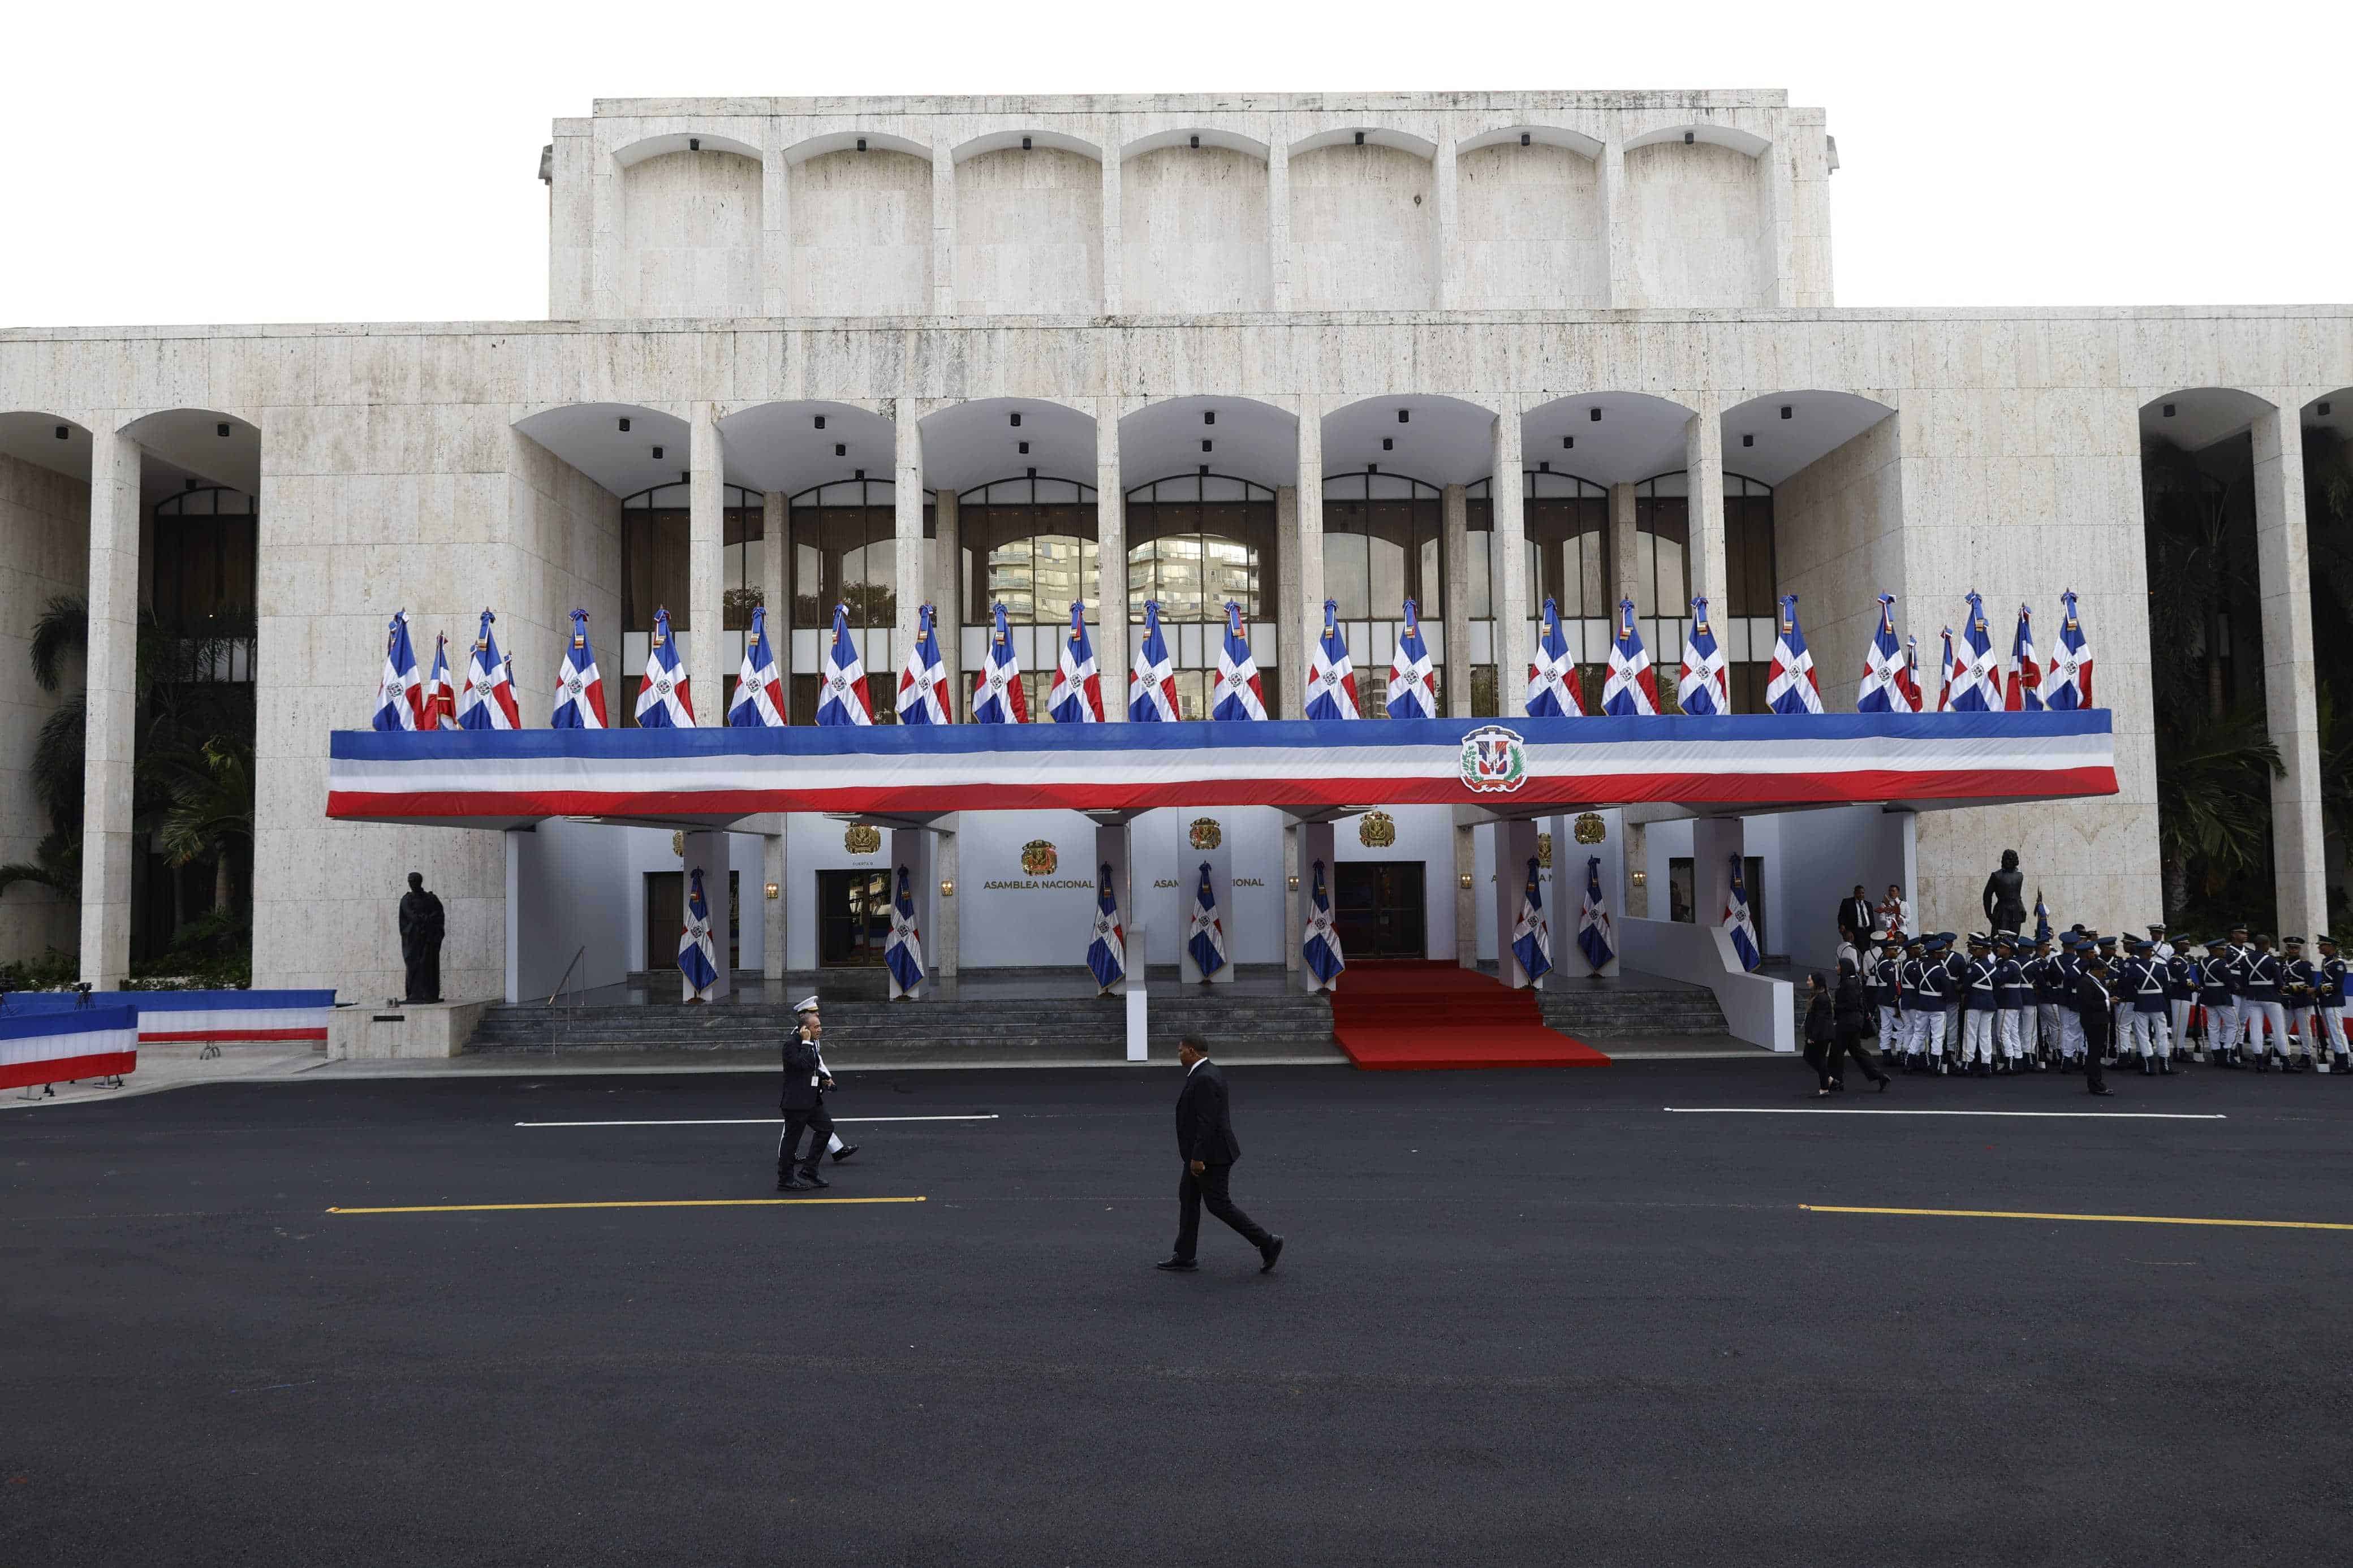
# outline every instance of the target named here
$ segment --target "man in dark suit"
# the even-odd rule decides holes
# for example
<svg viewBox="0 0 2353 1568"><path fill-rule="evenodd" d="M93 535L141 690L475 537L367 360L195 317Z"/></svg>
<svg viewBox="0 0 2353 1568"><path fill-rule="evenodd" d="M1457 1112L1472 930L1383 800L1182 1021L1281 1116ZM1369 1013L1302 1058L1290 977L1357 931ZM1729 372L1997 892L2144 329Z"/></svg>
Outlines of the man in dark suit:
<svg viewBox="0 0 2353 1568"><path fill-rule="evenodd" d="M2073 1001L2082 1023L2082 1033L2086 1043L2085 1068L2088 1092L2107 1097L2115 1092L2105 1087L2102 1068L2104 1057L2113 1045L2114 999L2108 984L2109 970L2105 960L2096 958L2086 963L2075 984Z"/></svg>
<svg viewBox="0 0 2353 1568"><path fill-rule="evenodd" d="M1841 901L1837 917L1837 928L1848 944L1859 946L1862 934L1873 930L1875 914L1873 907L1865 896L1862 885L1857 884L1850 897Z"/></svg>
<svg viewBox="0 0 2353 1568"><path fill-rule="evenodd" d="M1176 1126L1183 1170L1180 1178L1180 1226L1173 1256L1155 1266L1166 1271L1195 1271L1200 1213L1203 1206L1260 1250L1263 1273L1273 1269L1284 1245L1283 1237L1266 1231L1234 1205L1229 1194L1230 1173L1240 1151L1230 1124L1227 1087L1221 1069L1208 1060L1204 1042L1188 1036L1179 1042L1178 1057L1187 1074L1176 1108Z"/></svg>
<svg viewBox="0 0 2353 1568"><path fill-rule="evenodd" d="M830 1185L818 1173L818 1164L833 1132L833 1121L823 1102L824 1090L833 1087L833 1079L826 1073L820 1054L821 1016L814 995L796 1006L799 1027L784 1042L780 1111L785 1119L777 1150L777 1192L808 1192ZM805 1128L810 1132L809 1149L796 1175L796 1152Z"/></svg>

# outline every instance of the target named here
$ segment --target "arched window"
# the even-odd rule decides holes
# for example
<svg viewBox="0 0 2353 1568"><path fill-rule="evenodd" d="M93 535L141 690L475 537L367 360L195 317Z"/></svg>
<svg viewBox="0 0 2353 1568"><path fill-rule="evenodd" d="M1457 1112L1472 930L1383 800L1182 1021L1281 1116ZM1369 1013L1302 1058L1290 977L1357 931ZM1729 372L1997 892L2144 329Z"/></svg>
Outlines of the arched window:
<svg viewBox="0 0 2353 1568"><path fill-rule="evenodd" d="M1323 486L1324 595L1335 603L1347 638L1365 713L1385 716L1387 676L1403 619L1403 601L1413 598L1440 676L1442 702L1445 680L1443 638L1445 574L1442 547L1442 493L1439 488L1410 477L1370 471L1326 477Z"/></svg>
<svg viewBox="0 0 2353 1568"><path fill-rule="evenodd" d="M1727 472L1724 479L1726 582L1722 602L1710 605L1716 637L1725 655L1732 708L1735 712L1762 712L1775 634L1776 601L1772 488L1761 481ZM1690 626L1690 532L1687 472L1679 470L1655 476L1636 485L1635 600L1644 638L1661 672L1679 666L1683 645Z"/></svg>
<svg viewBox="0 0 2353 1568"><path fill-rule="evenodd" d="M1609 552L1609 493L1607 488L1573 475L1554 472L1547 467L1523 471L1523 524L1531 622L1539 624L1544 600L1553 598L1561 616L1564 634L1579 662L1583 689L1590 694L1600 690L1616 594ZM1490 546L1493 530L1492 485L1482 479L1470 487L1467 516L1475 664L1472 672L1473 716L1495 716L1503 706L1519 707L1520 682L1515 679L1508 694L1501 689L1492 655L1493 583Z"/></svg>
<svg viewBox="0 0 2353 1568"><path fill-rule="evenodd" d="M900 650L896 646L898 550L895 483L860 477L813 487L792 495L787 501L792 601L790 717L795 723L814 723L819 690L819 679L837 604L846 607L848 624L865 669L876 723L896 722L895 694ZM936 507L927 491L923 515L926 582Z"/></svg>
<svg viewBox="0 0 2353 1568"><path fill-rule="evenodd" d="M1282 713L1278 679L1280 664L1272 597L1262 574L1275 554L1275 498L1268 488L1227 476L1197 473L1163 479L1131 489L1125 495L1130 624L1141 626L1147 600L1159 601L1163 630L1176 670L1179 711L1187 719L1206 718L1223 637L1226 603L1234 602L1241 611L1271 715Z"/></svg>
<svg viewBox="0 0 2353 1568"><path fill-rule="evenodd" d="M611 658L614 630L618 630L618 668L603 664L610 692L620 700L607 702L617 724L633 726L636 692L648 658L656 611L667 607L682 658L692 642L690 484L683 479L627 496L621 502L621 626L617 628L591 627ZM764 518L762 492L727 484L723 497L725 616L722 665L730 694L753 605L759 603ZM712 723L709 694L697 693L698 720Z"/></svg>
<svg viewBox="0 0 2353 1568"><path fill-rule="evenodd" d="M248 683L254 679L258 557L258 509L254 497L244 491L188 481L195 487L166 497L153 507L152 613L158 627L186 658L167 679Z"/></svg>
<svg viewBox="0 0 2353 1568"><path fill-rule="evenodd" d="M1005 606L1033 721L1046 720L1043 700L1050 689L1060 648L1058 630L1067 626L1072 601L1082 602L1087 620L1099 623L1096 489L1077 480L1028 475L977 486L958 496L962 618L965 628L962 664L966 672L977 671L985 661L997 604ZM973 692L968 679L958 697L965 719L970 718ZM1124 694L1104 691L1106 707L1124 700Z"/></svg>

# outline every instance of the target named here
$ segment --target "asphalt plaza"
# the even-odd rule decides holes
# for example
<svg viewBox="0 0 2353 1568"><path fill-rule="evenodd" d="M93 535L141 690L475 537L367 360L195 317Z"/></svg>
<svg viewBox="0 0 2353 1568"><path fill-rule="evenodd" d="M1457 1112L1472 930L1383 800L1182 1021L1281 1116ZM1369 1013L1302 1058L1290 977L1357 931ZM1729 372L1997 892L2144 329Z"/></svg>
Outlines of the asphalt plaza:
<svg viewBox="0 0 2353 1568"><path fill-rule="evenodd" d="M1276 1273L1212 1222L1197 1276L1155 1274L1175 1226L1174 1070L849 1074L835 1107L861 1152L815 1200L773 1194L773 1079L747 1075L223 1085L34 1112L1 1122L0 1563L1665 1563L1730 1552L1754 1563L2338 1561L2345 1538L2351 1233L2140 1219L2353 1224L2353 1081L2199 1071L2090 1105L2076 1079L1922 1081L1815 1110L1794 1062L1641 1063L1579 1073L1361 1074L1338 1068L1233 1068L1240 1202L1291 1242Z"/></svg>

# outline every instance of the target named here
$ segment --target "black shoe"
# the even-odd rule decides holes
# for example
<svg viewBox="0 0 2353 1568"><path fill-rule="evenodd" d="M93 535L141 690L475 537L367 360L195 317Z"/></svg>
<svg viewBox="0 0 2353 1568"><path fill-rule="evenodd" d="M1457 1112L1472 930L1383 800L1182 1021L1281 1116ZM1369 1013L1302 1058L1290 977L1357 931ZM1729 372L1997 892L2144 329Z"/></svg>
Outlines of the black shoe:
<svg viewBox="0 0 2353 1568"><path fill-rule="evenodd" d="M2158 1070L2161 1076L2173 1076L2174 1068L2171 1058L2159 1058Z"/></svg>
<svg viewBox="0 0 2353 1568"><path fill-rule="evenodd" d="M2140 1056L2139 1071L2144 1076L2151 1076L2155 1072L2151 1058L2145 1053Z"/></svg>
<svg viewBox="0 0 2353 1568"><path fill-rule="evenodd" d="M2102 1087L2091 1088L2088 1092L2095 1096L2109 1097L2115 1094L2114 1090Z"/></svg>
<svg viewBox="0 0 2353 1568"><path fill-rule="evenodd" d="M832 1152L831 1159L835 1163L842 1163L859 1152L859 1146L854 1144L845 1144L842 1148Z"/></svg>
<svg viewBox="0 0 2353 1568"><path fill-rule="evenodd" d="M1261 1274L1271 1272L1275 1268L1284 1246L1284 1238L1277 1234L1261 1249L1262 1260Z"/></svg>
<svg viewBox="0 0 2353 1568"><path fill-rule="evenodd" d="M820 1189L829 1187L831 1184L820 1176L813 1168L803 1170L800 1173L800 1181L809 1187Z"/></svg>
<svg viewBox="0 0 2353 1568"><path fill-rule="evenodd" d="M790 1193L806 1192L815 1190L807 1184L796 1180L779 1179L776 1190L781 1193Z"/></svg>
<svg viewBox="0 0 2353 1568"><path fill-rule="evenodd" d="M2343 1053L2337 1053L2334 1056L2332 1069L2334 1073L2343 1074L2353 1070L2353 1058Z"/></svg>
<svg viewBox="0 0 2353 1568"><path fill-rule="evenodd" d="M1161 1271L1182 1272L1197 1271L1198 1267L1197 1260L1172 1257L1157 1263L1153 1267Z"/></svg>
<svg viewBox="0 0 2353 1568"><path fill-rule="evenodd" d="M1890 1077L1883 1075L1876 1081L1877 1089L1880 1093L1885 1093L1891 1086L1892 1080Z"/></svg>

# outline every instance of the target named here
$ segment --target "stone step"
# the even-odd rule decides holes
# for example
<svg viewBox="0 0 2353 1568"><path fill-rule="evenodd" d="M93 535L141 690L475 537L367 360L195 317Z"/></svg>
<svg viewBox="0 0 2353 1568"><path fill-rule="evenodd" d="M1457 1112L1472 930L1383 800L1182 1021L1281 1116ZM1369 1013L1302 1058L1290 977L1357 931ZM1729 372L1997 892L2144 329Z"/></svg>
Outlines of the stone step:
<svg viewBox="0 0 2353 1568"><path fill-rule="evenodd" d="M1662 1036L1729 1036L1728 1026L1713 993L1698 988L1633 992L1612 989L1580 989L1574 986L1538 994L1545 1025L1574 1037L1601 1039Z"/></svg>

